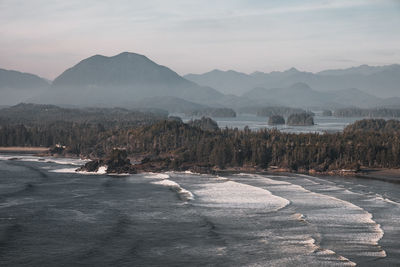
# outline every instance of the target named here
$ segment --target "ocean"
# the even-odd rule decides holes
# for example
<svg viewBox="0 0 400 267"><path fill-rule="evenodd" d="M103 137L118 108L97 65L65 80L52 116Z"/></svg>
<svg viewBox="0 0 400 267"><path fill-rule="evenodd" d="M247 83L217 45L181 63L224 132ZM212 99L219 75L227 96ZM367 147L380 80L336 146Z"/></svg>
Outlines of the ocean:
<svg viewBox="0 0 400 267"><path fill-rule="evenodd" d="M187 172L148 173L133 175L110 176L103 173L93 174L73 172L84 161L67 159L41 158L28 155L4 155L0 156L0 266L225 266L355 266L400 266L400 185L382 181L347 177L317 177L291 174L267 175L245 173L220 176L204 175Z"/></svg>

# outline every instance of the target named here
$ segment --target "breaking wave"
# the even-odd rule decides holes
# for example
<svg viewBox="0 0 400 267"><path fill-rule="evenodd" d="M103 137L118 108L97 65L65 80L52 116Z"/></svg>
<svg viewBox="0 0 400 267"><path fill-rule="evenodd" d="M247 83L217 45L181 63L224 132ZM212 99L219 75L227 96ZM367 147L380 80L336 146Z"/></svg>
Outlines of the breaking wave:
<svg viewBox="0 0 400 267"><path fill-rule="evenodd" d="M222 182L214 183L202 184L199 190L195 191L196 196L198 196L200 200L200 205L211 207L213 207L247 209L261 209L266 212L271 212L280 210L290 204L289 200L272 194L270 191L253 186L248 185L223 179L219 177Z"/></svg>
<svg viewBox="0 0 400 267"><path fill-rule="evenodd" d="M381 258L386 256L386 252L379 246L378 242L382 239L384 232L379 224L373 220L373 215L361 207L350 202L336 197L311 191L302 186L285 181L271 179L275 176L252 175L248 175L249 178L255 178L262 182L270 190L274 193L289 199L295 207L299 207L307 212L301 215L297 214L299 220L306 220L323 232L324 238L324 247L335 250L348 251L359 256L368 256ZM328 181L325 186L332 187L331 190L335 190L333 183ZM364 248L358 251L354 247ZM352 192L345 189L344 193ZM304 182L310 184L308 180ZM300 176L305 178L308 176Z"/></svg>

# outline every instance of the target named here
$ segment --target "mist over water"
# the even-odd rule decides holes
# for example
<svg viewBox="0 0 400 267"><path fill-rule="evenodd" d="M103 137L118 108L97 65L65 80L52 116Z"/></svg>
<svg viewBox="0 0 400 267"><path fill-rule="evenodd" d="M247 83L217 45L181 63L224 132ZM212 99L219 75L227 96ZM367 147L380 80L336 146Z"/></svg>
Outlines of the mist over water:
<svg viewBox="0 0 400 267"><path fill-rule="evenodd" d="M207 265L232 266L293 266L297 265L318 266L352 266L356 264L363 266L389 265L394 266L400 262L399 233L400 211L400 185L380 181L338 177L321 178L302 175L264 175L248 174L228 175L223 177L182 172L152 173L123 176L94 175L74 173L76 161L55 162L48 158L40 160L27 156L16 156L13 161L3 155L0 160L0 266L54 266L58 265L109 266L163 266L167 265L180 266Z"/></svg>

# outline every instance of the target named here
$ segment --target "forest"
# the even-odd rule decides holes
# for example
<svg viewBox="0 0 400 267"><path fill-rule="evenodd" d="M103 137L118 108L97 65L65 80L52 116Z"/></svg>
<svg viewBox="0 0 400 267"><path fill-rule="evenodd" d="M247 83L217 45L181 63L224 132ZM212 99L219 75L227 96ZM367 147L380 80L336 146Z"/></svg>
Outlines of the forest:
<svg viewBox="0 0 400 267"><path fill-rule="evenodd" d="M218 117L227 117L227 118L231 117L235 117L237 116L236 112L232 109L228 108L205 108L207 109L194 110L185 112L185 115L188 116L199 116Z"/></svg>
<svg viewBox="0 0 400 267"><path fill-rule="evenodd" d="M299 134L284 133L274 129L265 129L257 131L233 129L220 129L208 126L214 125L210 119L186 124L177 119L168 119L147 114L148 120L139 117L135 124L133 119L127 124L124 116L116 120L102 122L96 121L73 121L53 120L37 122L34 120L28 123L13 122L2 117L0 127L0 146L37 146L52 147L52 153L69 156L77 156L94 159L104 158L117 148L126 152L127 157L141 160L149 166L157 166L158 170L182 170L203 168L207 170L241 168L268 169L268 167L283 168L293 171L310 171L325 172L333 170L347 169L356 170L361 166L380 168L398 168L400 164L400 122L396 120L363 120L347 127L342 133L326 134L309 133Z"/></svg>
<svg viewBox="0 0 400 267"><path fill-rule="evenodd" d="M400 109L396 108L373 108L369 109L353 108L341 108L343 109L338 109L334 111L334 116L339 117L366 117L375 118L379 117L390 118L396 118L400 117Z"/></svg>
<svg viewBox="0 0 400 267"><path fill-rule="evenodd" d="M162 119L166 119L169 115L157 110L131 110L120 108L65 108L53 105L46 105L22 103L11 107L0 109L0 125L14 124L35 125L43 125L58 122L71 122L83 124L95 124L100 123L105 127L132 127L154 122Z"/></svg>

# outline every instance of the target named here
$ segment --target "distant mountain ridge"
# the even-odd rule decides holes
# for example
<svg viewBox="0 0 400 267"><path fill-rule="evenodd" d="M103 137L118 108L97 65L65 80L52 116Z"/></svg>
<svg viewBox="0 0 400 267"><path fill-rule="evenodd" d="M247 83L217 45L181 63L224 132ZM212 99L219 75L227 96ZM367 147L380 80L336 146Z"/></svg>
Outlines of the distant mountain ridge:
<svg viewBox="0 0 400 267"><path fill-rule="evenodd" d="M393 97L400 97L400 65L395 64L384 66L373 66L363 65L346 69L338 70L327 70L315 73L300 71L294 68L281 72L276 71L268 73L256 72L248 74L232 71L224 71L214 70L210 72L202 74L190 74L183 76L186 78L204 86L210 86L222 92L226 92L231 88L232 92L240 95L256 87L271 88L284 88L296 83L305 83L309 85L317 91L334 91L352 88L355 88L369 94L384 98ZM236 81L240 79L240 84Z"/></svg>
<svg viewBox="0 0 400 267"><path fill-rule="evenodd" d="M0 69L0 105L12 105L18 103L31 97L37 94L41 91L46 90L50 85L46 80L36 75L21 72L12 70Z"/></svg>
<svg viewBox="0 0 400 267"><path fill-rule="evenodd" d="M361 107L374 107L380 105L383 101L382 99L368 94L356 89L348 89L325 92L316 91L308 85L304 83L297 83L285 88L276 88L268 89L260 87L255 88L243 94L243 96L253 101L255 105L262 105L264 102L271 106L281 105L290 107L313 108L333 108L354 106Z"/></svg>
<svg viewBox="0 0 400 267"><path fill-rule="evenodd" d="M154 97L178 97L190 101L201 103L209 101L211 99L217 103L224 95L213 88L200 86L183 78L169 68L157 64L146 57L135 53L124 52L115 56L109 57L98 55L93 56L83 60L71 68L68 69L55 79L49 91L34 99L35 102L43 103L62 104L91 105L118 106L128 106L142 99Z"/></svg>
<svg viewBox="0 0 400 267"><path fill-rule="evenodd" d="M317 73L317 74L324 75L348 75L352 74L369 75L377 73L382 71L389 70L394 68L398 68L400 65L398 64L387 65L381 66L370 66L365 64L357 67L352 67L344 69L331 69L318 72Z"/></svg>
<svg viewBox="0 0 400 267"><path fill-rule="evenodd" d="M12 70L0 69L0 88L9 88L24 89L44 87L49 85L49 84L45 79L33 74L20 72L18 71Z"/></svg>
<svg viewBox="0 0 400 267"><path fill-rule="evenodd" d="M257 86L257 80L253 77L249 75L231 70L228 71L214 70L209 72L202 75L190 74L184 76L185 78L194 82L198 84L206 84L211 87L216 89L225 94L234 94L240 96L243 92L243 90L249 90Z"/></svg>
<svg viewBox="0 0 400 267"><path fill-rule="evenodd" d="M227 71L216 70L200 75L190 74L183 77L167 67L158 64L143 55L127 52L110 57L97 55L84 59L58 76L51 84L38 76L14 71L0 70L0 105L11 105L21 102L28 102L60 105L66 107L72 106L105 107L146 108L166 110L170 112L183 112L208 108L232 108L236 110L257 106L261 107L282 105L291 107L314 108L359 107L363 108L378 107L400 107L400 65L372 66L363 65L346 69L327 70L316 73L306 72L293 68L281 72L277 71L268 73L258 72L247 74L231 70Z"/></svg>

